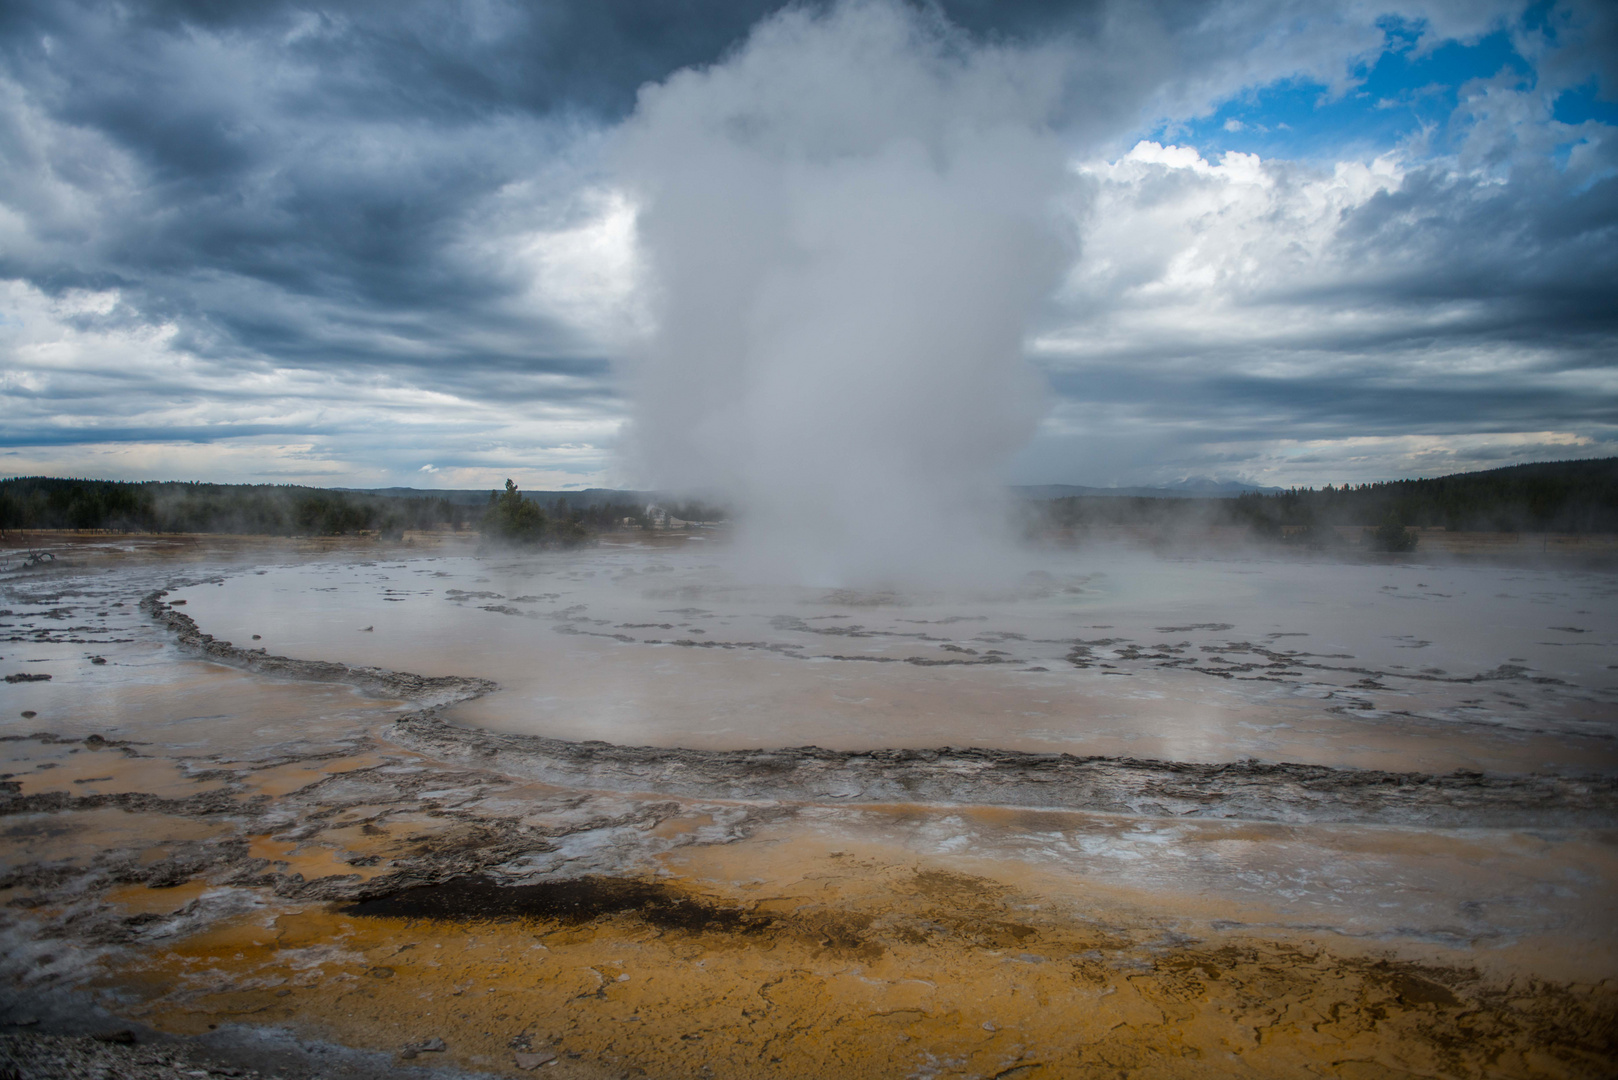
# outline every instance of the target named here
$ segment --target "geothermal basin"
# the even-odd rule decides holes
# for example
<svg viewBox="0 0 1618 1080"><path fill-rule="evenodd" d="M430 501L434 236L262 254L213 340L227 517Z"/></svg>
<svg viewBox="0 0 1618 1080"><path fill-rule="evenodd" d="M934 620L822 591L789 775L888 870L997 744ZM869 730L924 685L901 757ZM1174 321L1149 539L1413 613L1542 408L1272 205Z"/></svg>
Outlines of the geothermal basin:
<svg viewBox="0 0 1618 1080"><path fill-rule="evenodd" d="M424 536L405 546L106 540L69 546L55 563L6 576L4 673L37 677L4 686L5 1009L0 1022L62 1032L129 1028L143 1044L282 1075L806 1076L1604 1075L1613 1067L1618 575L1602 569L1403 560L1158 556L1120 548L1027 552L1016 572L990 583L889 589L788 586L758 580L723 540L704 536L515 555Z"/></svg>

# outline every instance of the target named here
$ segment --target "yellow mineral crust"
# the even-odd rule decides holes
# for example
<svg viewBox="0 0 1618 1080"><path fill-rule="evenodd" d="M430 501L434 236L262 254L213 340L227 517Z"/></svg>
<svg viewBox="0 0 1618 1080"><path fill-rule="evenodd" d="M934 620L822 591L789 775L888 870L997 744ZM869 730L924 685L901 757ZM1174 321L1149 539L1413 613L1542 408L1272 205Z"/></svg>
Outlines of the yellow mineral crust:
<svg viewBox="0 0 1618 1080"><path fill-rule="evenodd" d="M1187 938L1107 896L1087 911L1009 880L965 874L882 849L835 851L807 845L740 844L709 849L641 878L596 878L511 892L462 882L361 905L281 904L221 923L164 948L128 955L108 968L102 984L139 1000L127 1013L163 1030L195 1034L226 1023L277 1024L348 1045L398 1053L403 1076L415 1061L524 1076L523 1065L554 1077L1117 1077L1296 1076L1595 1077L1612 1059L1618 987L1484 979L1472 969L1392 960L1303 939L1218 934ZM411 1049L443 1038L441 1053Z"/></svg>

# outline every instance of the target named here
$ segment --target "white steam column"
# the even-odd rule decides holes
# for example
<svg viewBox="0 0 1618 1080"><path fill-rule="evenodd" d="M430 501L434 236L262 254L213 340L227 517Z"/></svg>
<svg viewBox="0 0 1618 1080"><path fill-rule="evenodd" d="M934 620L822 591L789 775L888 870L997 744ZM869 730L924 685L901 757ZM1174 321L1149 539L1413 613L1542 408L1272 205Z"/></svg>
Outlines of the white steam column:
<svg viewBox="0 0 1618 1080"><path fill-rule="evenodd" d="M637 465L659 487L720 488L741 504L741 541L769 573L812 584L872 584L977 574L997 550L1004 523L1004 466L1031 434L1044 408L1040 380L1023 359L1024 326L1065 265L1051 204L1066 178L1063 148L1045 124L1060 94L1061 70L1053 54L971 44L937 19L891 2L846 3L820 16L794 9L762 23L739 52L711 69L687 70L643 91L616 153L622 181L639 205L638 235L652 283L656 332L627 368Z"/></svg>

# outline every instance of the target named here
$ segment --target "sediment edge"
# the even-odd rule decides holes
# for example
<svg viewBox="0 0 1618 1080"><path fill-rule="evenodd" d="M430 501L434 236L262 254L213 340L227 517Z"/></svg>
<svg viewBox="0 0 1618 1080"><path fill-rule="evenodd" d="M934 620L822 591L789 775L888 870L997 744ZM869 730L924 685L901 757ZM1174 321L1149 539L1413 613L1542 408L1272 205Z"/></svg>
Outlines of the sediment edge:
<svg viewBox="0 0 1618 1080"><path fill-rule="evenodd" d="M431 706L442 706L470 700L499 689L493 680L460 676L426 676L374 667L350 665L337 662L296 659L267 653L264 649L245 649L201 631L196 621L163 600L170 588L151 592L139 601L140 610L173 633L180 648L229 665L264 674L303 680L345 683L382 696L397 697Z"/></svg>

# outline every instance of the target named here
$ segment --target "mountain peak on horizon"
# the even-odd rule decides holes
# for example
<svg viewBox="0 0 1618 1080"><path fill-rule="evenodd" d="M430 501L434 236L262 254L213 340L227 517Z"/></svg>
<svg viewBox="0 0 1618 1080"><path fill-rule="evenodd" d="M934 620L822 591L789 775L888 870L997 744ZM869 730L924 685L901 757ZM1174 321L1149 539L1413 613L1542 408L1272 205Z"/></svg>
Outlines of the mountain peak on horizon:
<svg viewBox="0 0 1618 1080"><path fill-rule="evenodd" d="M1279 491L1283 489L1258 485L1235 479L1220 479L1202 475L1184 477L1178 480L1157 485L1166 490L1230 493L1238 493L1254 491L1261 492Z"/></svg>

